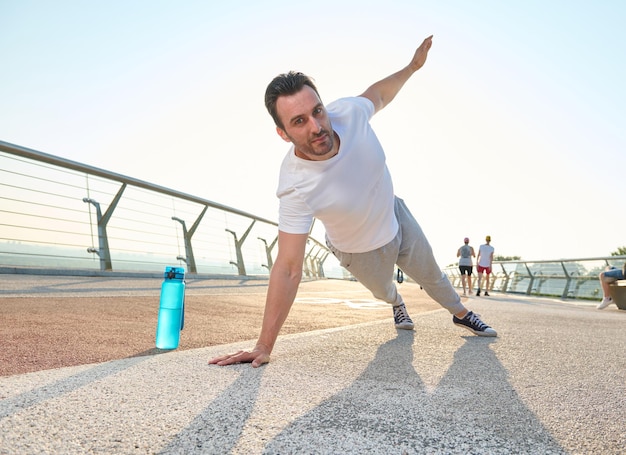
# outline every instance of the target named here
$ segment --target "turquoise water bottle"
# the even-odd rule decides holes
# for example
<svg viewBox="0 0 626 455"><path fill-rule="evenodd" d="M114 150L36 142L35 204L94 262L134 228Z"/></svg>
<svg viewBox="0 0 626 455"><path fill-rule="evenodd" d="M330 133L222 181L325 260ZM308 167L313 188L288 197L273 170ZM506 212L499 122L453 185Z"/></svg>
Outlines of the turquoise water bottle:
<svg viewBox="0 0 626 455"><path fill-rule="evenodd" d="M164 279L161 290L160 303L156 333L156 347L159 349L177 349L180 338L180 332L183 328L184 324L184 298L185 284L184 277L185 271L183 267L165 267Z"/></svg>

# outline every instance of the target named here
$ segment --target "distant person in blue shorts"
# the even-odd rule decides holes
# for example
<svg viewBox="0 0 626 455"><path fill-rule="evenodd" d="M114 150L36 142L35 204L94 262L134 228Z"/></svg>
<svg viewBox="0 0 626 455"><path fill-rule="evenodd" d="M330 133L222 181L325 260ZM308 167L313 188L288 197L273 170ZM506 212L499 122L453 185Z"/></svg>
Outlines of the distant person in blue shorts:
<svg viewBox="0 0 626 455"><path fill-rule="evenodd" d="M457 252L457 257L459 257L459 270L461 274L462 285L463 289L463 296L466 296L466 280L467 282L470 295L472 291L472 280L473 266L472 257L475 257L475 253L473 248L469 244L469 238L465 237L464 240L464 245L459 248Z"/></svg>
<svg viewBox="0 0 626 455"><path fill-rule="evenodd" d="M603 298L600 304L598 304L596 308L600 310L604 309L610 305L615 303L610 295L609 290L609 285L614 282L620 280L624 280L625 273L626 267L626 263L622 269L610 266L604 271L599 274L599 278L603 293Z"/></svg>
<svg viewBox="0 0 626 455"><path fill-rule="evenodd" d="M322 101L317 89L311 78L302 73L293 71L279 75L268 84L265 94L265 105L274 122L277 134L291 145L281 165L277 194L279 199L278 254L271 270L260 334L253 351L243 351L210 359L209 363L220 365L249 362L256 367L268 362L280 330L290 311L300 284L306 247L313 220L318 218L325 226L327 247L348 271L377 298L391 304L396 329L411 330L415 328L393 279L396 264L407 275L419 283L428 294L451 314L453 323L479 336L497 336L496 332L462 304L458 294L438 265L426 237L402 199L396 197L384 150L370 124L370 119L392 101L409 78L423 66L432 43L431 35L422 42L406 66L367 88L361 95L342 98L326 105Z"/></svg>

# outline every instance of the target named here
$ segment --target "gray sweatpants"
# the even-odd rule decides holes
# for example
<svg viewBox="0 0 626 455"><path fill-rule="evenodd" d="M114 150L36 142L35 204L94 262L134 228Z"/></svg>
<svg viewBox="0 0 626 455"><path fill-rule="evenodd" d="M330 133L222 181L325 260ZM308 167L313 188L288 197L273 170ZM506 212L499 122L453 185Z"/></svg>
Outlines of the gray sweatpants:
<svg viewBox="0 0 626 455"><path fill-rule="evenodd" d="M338 250L326 239L328 247L338 259L341 266L347 270L372 293L374 297L395 306L403 303L403 299L399 293L393 279L396 264L406 274L422 286L428 295L452 314L459 313L465 309L458 294L450 283L447 277L441 270L435 260L430 246L421 228L406 206L403 200L395 197L395 213L400 226L397 235L391 242L373 251L362 253L346 253Z"/></svg>

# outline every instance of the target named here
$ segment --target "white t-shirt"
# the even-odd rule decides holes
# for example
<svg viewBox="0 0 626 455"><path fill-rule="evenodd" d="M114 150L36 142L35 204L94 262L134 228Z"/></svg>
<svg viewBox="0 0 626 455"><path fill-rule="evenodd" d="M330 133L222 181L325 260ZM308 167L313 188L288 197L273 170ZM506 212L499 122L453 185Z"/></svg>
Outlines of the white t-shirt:
<svg viewBox="0 0 626 455"><path fill-rule="evenodd" d="M304 160L296 156L293 145L282 162L277 193L280 200L279 213L279 229L285 233L308 234L314 217L320 220L325 227L328 239L338 250L349 253L358 253L370 251L389 243L397 233L399 226L394 213L394 194L392 180L386 164L384 151L369 123L375 109L371 101L363 97L341 98L328 105L327 110L333 129L340 138L340 147L337 155L327 160L319 161Z"/></svg>
<svg viewBox="0 0 626 455"><path fill-rule="evenodd" d="M485 267L489 267L491 264L491 255L495 252L494 247L488 244L484 244L479 247L479 258L478 265Z"/></svg>

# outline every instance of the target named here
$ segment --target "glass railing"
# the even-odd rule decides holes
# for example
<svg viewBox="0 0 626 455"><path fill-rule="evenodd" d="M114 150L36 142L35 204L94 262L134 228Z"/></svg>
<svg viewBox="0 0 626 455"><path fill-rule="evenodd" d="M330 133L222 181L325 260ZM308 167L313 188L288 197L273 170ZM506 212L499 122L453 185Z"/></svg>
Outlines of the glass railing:
<svg viewBox="0 0 626 455"><path fill-rule="evenodd" d="M598 275L608 267L622 268L626 260L626 256L608 256L591 258L526 261L494 261L490 281L490 290L508 293L578 299L601 299L602 293ZM461 276L457 265L444 268L444 272L455 287L461 288ZM476 267L474 267L473 284L475 291L477 284Z"/></svg>

